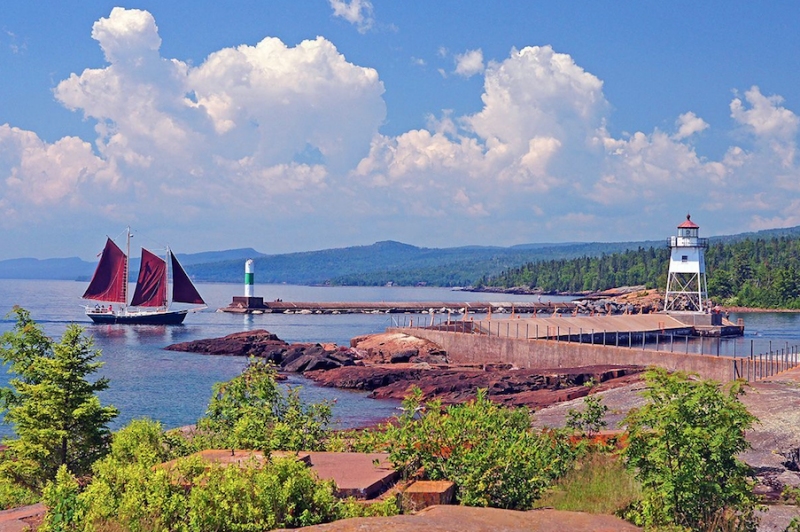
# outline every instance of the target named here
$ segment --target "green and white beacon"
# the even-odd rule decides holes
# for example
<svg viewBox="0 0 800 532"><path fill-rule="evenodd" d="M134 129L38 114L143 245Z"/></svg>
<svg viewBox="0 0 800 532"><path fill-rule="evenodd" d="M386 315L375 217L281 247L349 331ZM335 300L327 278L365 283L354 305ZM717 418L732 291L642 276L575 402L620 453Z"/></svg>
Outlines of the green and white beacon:
<svg viewBox="0 0 800 532"><path fill-rule="evenodd" d="M254 262L252 259L248 259L245 263L245 291L244 296L248 298L254 297Z"/></svg>

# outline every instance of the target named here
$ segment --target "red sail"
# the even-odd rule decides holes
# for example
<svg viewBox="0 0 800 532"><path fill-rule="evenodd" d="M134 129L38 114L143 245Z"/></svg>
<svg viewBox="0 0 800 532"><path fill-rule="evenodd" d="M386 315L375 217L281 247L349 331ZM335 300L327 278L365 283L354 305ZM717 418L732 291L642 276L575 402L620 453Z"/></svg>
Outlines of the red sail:
<svg viewBox="0 0 800 532"><path fill-rule="evenodd" d="M130 304L132 306L157 307L166 306L167 300L166 264L164 260L154 254L143 248L141 264L135 291Z"/></svg>
<svg viewBox="0 0 800 532"><path fill-rule="evenodd" d="M122 250L109 238L102 253L100 260L89 285L82 297L86 299L111 302L125 303L126 297L126 264L127 258Z"/></svg>
<svg viewBox="0 0 800 532"><path fill-rule="evenodd" d="M173 274L173 301L176 302L196 304L206 304L181 266L174 254L170 254Z"/></svg>

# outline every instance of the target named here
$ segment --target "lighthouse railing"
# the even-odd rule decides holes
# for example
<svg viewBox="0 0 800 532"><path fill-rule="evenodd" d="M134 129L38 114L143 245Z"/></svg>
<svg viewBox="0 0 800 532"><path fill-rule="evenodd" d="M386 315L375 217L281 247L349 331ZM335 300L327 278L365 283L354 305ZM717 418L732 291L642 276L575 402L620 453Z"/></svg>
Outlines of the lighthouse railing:
<svg viewBox="0 0 800 532"><path fill-rule="evenodd" d="M709 248L708 238L690 237L684 237L672 236L667 239L667 247L696 247Z"/></svg>

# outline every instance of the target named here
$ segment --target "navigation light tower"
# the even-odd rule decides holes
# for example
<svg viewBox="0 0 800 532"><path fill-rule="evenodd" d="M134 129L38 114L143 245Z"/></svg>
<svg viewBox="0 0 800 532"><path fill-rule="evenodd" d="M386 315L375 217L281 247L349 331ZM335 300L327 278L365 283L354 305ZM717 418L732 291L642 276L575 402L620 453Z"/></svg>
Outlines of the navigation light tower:
<svg viewBox="0 0 800 532"><path fill-rule="evenodd" d="M708 246L708 240L698 237L699 226L693 222L687 213L686 221L677 226L678 232L677 236L673 236L668 240L671 251L664 307L664 311L682 311L705 312L708 306L707 283L704 255L704 251Z"/></svg>

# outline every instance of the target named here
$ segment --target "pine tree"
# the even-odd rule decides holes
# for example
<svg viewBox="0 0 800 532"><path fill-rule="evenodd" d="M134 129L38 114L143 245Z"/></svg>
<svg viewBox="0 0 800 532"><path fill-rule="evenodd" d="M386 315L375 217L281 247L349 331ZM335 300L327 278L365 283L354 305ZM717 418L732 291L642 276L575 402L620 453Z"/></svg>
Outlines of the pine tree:
<svg viewBox="0 0 800 532"><path fill-rule="evenodd" d="M8 447L0 463L0 474L24 486L38 490L49 480L54 479L59 467L64 464L75 476L89 472L92 463L106 452L110 438L108 423L119 414L114 406L102 406L96 394L108 387L108 379L102 378L91 382L87 379L103 365L97 360L101 351L93 349L92 338L84 336L82 328L76 325L69 325L60 341L56 343L45 335L26 310L14 308L17 321L13 330L0 336L0 357L14 376L9 382L10 386L0 391L0 407L4 411L5 422L13 425L17 439L6 439L5 443Z"/></svg>

